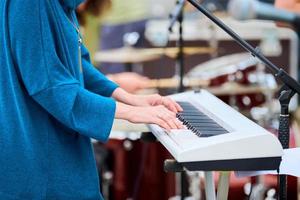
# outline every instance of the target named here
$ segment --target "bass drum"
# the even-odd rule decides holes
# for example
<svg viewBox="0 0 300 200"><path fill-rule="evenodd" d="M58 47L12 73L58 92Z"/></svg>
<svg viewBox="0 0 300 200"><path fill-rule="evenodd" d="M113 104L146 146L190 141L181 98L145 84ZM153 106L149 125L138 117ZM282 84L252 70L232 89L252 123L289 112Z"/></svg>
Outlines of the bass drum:
<svg viewBox="0 0 300 200"><path fill-rule="evenodd" d="M209 80L209 87L213 87L215 88L222 85L230 83L234 83L243 86L252 86L256 84L251 79L251 74L254 74L257 70L259 64L258 60L254 58L247 53L239 53L216 58L196 66L191 71L187 73L187 78L198 78L204 80ZM260 91L256 92L250 91L247 93L232 95L228 94L216 95L221 99L228 104L232 106L235 106L241 110L248 110L255 106L260 105L265 102L265 96Z"/></svg>

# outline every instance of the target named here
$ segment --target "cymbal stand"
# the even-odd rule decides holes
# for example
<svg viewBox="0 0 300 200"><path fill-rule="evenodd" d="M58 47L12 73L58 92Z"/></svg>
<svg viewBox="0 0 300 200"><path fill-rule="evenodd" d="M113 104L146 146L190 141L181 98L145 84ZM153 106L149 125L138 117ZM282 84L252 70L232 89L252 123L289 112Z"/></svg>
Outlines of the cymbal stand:
<svg viewBox="0 0 300 200"><path fill-rule="evenodd" d="M191 4L207 17L211 20L218 26L221 28L228 34L242 47L246 50L251 53L251 55L255 57L265 64L275 76L278 79L284 83L283 87L281 89L279 99L278 97L281 107L281 113L279 119L279 129L278 136L283 148L289 148L289 104L291 99L296 93L300 94L300 84L285 71L281 68L278 67L274 64L261 53L258 47L254 48L247 42L243 39L236 33L226 25L219 19L209 12L200 4L195 0L186 0ZM279 200L287 200L287 180L285 175L280 175L278 180L279 196Z"/></svg>

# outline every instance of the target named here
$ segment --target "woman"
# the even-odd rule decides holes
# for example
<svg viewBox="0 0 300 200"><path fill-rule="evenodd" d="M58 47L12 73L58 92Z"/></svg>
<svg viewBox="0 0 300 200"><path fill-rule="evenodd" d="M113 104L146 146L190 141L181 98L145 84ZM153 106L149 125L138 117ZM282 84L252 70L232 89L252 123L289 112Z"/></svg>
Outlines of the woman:
<svg viewBox="0 0 300 200"><path fill-rule="evenodd" d="M0 56L0 131L0 175L0 199L11 200L70 199L74 200L97 199L103 199L98 190L98 179L90 139L92 138L102 141L107 141L114 118L124 119L136 123L155 123L166 129L182 128L182 124L175 117L177 111L181 110L178 104L167 98L158 95L152 96L137 96L129 94L107 79L90 64L88 52L82 44L74 12L75 9L83 0L1 0L0 5L0 43L1 47Z"/></svg>

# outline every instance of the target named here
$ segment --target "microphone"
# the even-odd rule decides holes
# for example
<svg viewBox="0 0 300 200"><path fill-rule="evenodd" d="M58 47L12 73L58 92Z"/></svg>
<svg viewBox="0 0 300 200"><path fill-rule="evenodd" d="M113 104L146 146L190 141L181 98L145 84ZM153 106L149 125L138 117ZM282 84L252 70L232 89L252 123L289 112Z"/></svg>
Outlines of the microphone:
<svg viewBox="0 0 300 200"><path fill-rule="evenodd" d="M300 26L300 15L281 9L276 8L273 6L267 3L263 3L256 0L230 0L229 4L228 5L228 11L235 19L240 20L256 19L277 21L286 22L296 26Z"/></svg>

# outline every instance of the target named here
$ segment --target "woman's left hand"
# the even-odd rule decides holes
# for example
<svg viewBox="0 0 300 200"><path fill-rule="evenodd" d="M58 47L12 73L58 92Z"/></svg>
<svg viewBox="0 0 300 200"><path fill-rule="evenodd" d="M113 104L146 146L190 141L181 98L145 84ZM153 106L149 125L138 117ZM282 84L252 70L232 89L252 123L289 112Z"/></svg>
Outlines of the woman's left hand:
<svg viewBox="0 0 300 200"><path fill-rule="evenodd" d="M149 95L137 95L131 94L127 92L121 88L118 88L113 92L112 97L114 98L118 101L129 105L136 106L157 106L162 105L166 107L169 110L175 113L183 111L183 110L180 105L173 100L171 98L162 96L157 94Z"/></svg>
<svg viewBox="0 0 300 200"><path fill-rule="evenodd" d="M135 102L140 106L153 106L162 105L169 109L170 111L175 112L175 113L180 112L183 110L179 104L173 100L171 98L162 96L157 94L152 94L154 95L136 95L136 99Z"/></svg>

